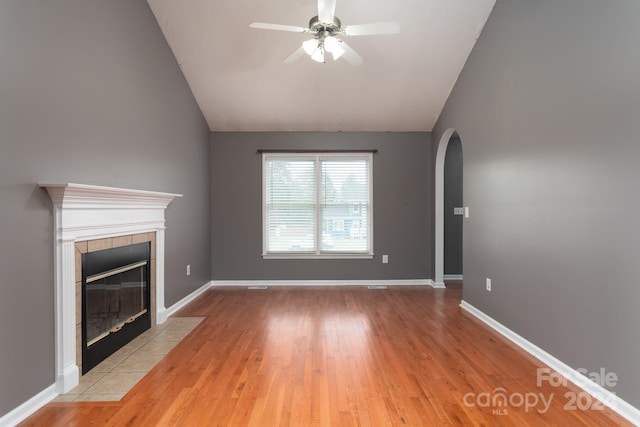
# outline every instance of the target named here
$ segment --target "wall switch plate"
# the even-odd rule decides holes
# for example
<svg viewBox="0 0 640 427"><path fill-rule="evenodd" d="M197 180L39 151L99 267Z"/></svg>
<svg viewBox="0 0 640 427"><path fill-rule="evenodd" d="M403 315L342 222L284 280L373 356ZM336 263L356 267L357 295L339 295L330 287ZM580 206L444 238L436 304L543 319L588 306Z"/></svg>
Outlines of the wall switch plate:
<svg viewBox="0 0 640 427"><path fill-rule="evenodd" d="M464 207L464 216L465 218L469 218L469 207Z"/></svg>
<svg viewBox="0 0 640 427"><path fill-rule="evenodd" d="M186 270L186 275L189 276L190 276L191 272L191 266L189 265L187 265Z"/></svg>
<svg viewBox="0 0 640 427"><path fill-rule="evenodd" d="M491 291L492 289L492 280L490 278L486 278L486 289L487 291Z"/></svg>
<svg viewBox="0 0 640 427"><path fill-rule="evenodd" d="M385 264L389 262L389 260L388 255L382 255L382 263L386 263Z"/></svg>
<svg viewBox="0 0 640 427"><path fill-rule="evenodd" d="M462 207L454 207L454 215L464 215L464 208Z"/></svg>

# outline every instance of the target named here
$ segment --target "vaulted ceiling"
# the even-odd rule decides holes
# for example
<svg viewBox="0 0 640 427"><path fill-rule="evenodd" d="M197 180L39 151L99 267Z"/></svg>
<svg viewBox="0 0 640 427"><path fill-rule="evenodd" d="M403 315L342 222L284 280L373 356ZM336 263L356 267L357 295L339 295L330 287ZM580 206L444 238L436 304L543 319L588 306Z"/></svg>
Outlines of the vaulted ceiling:
<svg viewBox="0 0 640 427"><path fill-rule="evenodd" d="M362 65L353 67L343 59L318 63L305 56L290 64L282 63L310 34L253 29L248 25L256 21L305 27L318 12L318 0L147 0L211 129L218 131L428 131L432 129L494 5L494 0L338 0L335 13L344 25L397 21L401 28L400 34L343 37L364 60Z"/></svg>

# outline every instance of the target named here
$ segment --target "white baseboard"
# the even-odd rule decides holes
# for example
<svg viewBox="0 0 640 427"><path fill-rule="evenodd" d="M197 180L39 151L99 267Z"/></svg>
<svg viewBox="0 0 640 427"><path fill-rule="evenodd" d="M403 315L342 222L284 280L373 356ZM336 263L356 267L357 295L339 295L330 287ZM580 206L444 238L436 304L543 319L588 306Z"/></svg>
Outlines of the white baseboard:
<svg viewBox="0 0 640 427"><path fill-rule="evenodd" d="M182 299L174 304L164 311L163 316L162 322L160 322L158 318L158 323L163 323L167 318L171 316L191 302L212 287L212 281L210 281Z"/></svg>
<svg viewBox="0 0 640 427"><path fill-rule="evenodd" d="M463 275L461 274L446 274L443 276L443 280L463 280Z"/></svg>
<svg viewBox="0 0 640 427"><path fill-rule="evenodd" d="M378 285L395 286L424 286L439 287L430 279L391 279L389 280L213 280L211 283L213 287L224 287L231 286L235 287L254 286L348 286L374 286Z"/></svg>
<svg viewBox="0 0 640 427"><path fill-rule="evenodd" d="M56 387L54 383L44 390L0 418L0 426L12 427L23 421L43 406L56 398L59 394L55 391Z"/></svg>
<svg viewBox="0 0 640 427"><path fill-rule="evenodd" d="M640 425L640 409L633 406L579 372L516 333L468 303L463 300L459 305L465 310L520 347L578 386L587 393L597 399L604 399L607 405L614 411L635 425Z"/></svg>
<svg viewBox="0 0 640 427"><path fill-rule="evenodd" d="M443 280L443 282L436 282L432 281L432 287L439 289L446 289L446 286Z"/></svg>

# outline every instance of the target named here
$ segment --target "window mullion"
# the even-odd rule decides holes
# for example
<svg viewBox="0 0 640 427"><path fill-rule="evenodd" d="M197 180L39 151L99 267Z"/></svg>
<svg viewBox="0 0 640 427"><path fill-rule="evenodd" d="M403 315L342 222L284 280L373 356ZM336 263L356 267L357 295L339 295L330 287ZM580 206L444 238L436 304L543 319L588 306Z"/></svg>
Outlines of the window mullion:
<svg viewBox="0 0 640 427"><path fill-rule="evenodd" d="M319 157L317 155L315 160L316 166L316 206L315 210L316 218L316 225L315 248L316 254L321 254L321 241L322 224L321 209L321 182L322 176L321 165Z"/></svg>

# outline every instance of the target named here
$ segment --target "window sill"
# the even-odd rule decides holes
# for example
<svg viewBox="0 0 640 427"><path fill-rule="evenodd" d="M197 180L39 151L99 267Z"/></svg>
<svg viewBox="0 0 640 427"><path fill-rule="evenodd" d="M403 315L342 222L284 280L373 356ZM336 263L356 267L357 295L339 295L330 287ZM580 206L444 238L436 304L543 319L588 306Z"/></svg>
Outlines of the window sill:
<svg viewBox="0 0 640 427"><path fill-rule="evenodd" d="M336 254L328 253L319 254L305 253L271 253L267 254L263 254L262 257L264 259L373 259L375 254L359 254L355 253L351 254L347 253L334 253Z"/></svg>

